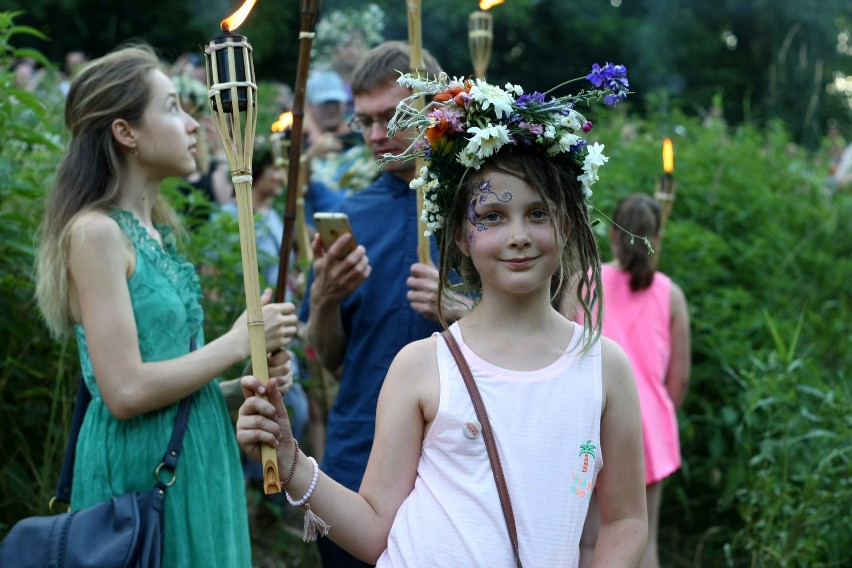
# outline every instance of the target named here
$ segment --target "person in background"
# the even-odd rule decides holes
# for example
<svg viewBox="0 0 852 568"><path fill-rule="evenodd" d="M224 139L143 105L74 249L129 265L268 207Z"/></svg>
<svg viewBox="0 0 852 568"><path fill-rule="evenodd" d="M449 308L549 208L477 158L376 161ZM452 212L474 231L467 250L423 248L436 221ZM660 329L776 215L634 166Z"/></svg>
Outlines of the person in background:
<svg viewBox="0 0 852 568"><path fill-rule="evenodd" d="M300 315L307 343L313 346L320 362L331 371L341 370L338 395L328 417L326 447L322 462L325 470L349 489L356 490L361 485L375 431L376 406L382 381L396 353L409 342L427 337L440 328L436 321L438 276L434 266L418 263L417 251L419 229L416 194L408 185L415 176L414 159L384 164L382 175L366 189L345 199L337 209L349 216L354 235L344 234L329 248L324 249L318 237L313 242L314 261ZM404 133L388 138L387 126L399 102L411 94L411 89L398 85L399 70L409 70L409 50L405 42L386 42L369 51L352 76L355 96L355 124L376 160L386 153L401 154L412 142ZM366 565L324 537L318 542L324 568ZM468 311L465 304L454 302L445 311L453 321ZM434 77L440 70L437 61L425 51L425 71ZM344 254L353 239L359 244L353 252ZM433 244L432 258L439 258Z"/></svg>
<svg viewBox="0 0 852 568"><path fill-rule="evenodd" d="M658 529L663 480L681 467L681 461L677 415L687 393L691 363L689 314L684 292L669 277L656 269L657 257L649 254L644 242L632 235L647 236L655 249L660 245L660 207L649 195L633 194L621 200L615 209L609 235L615 259L602 267L603 304L604 308L602 334L614 340L624 348L632 366L638 390L641 407L648 520L648 540L640 567L655 568L659 566L658 543ZM593 498L582 542L584 552L580 566L590 566L593 559L592 552L597 538L600 514L597 500Z"/></svg>
<svg viewBox="0 0 852 568"><path fill-rule="evenodd" d="M384 10L375 3L367 3L332 11L318 20L316 37L312 45L312 61L320 68L330 69L337 73L343 81L347 94L345 114L348 118L354 111L354 99L351 86L354 71L363 56L371 49L384 41Z"/></svg>
<svg viewBox="0 0 852 568"><path fill-rule="evenodd" d="M65 54L64 71L60 84L60 89L64 97L67 96L68 90L73 79L80 70L87 62L87 58L84 52L77 50L72 50Z"/></svg>
<svg viewBox="0 0 852 568"><path fill-rule="evenodd" d="M828 191L829 195L838 192L848 190L852 187L852 144L848 144L842 152L828 179Z"/></svg>
<svg viewBox="0 0 852 568"><path fill-rule="evenodd" d="M170 76L177 90L182 107L202 125L198 132L198 142L196 154L196 170L184 178L192 188L185 186L181 187L182 193L187 197L191 188L199 190L210 204L220 205L234 200L234 190L230 178L229 164L208 105L208 94L203 64L199 55L194 53L183 53L171 67ZM210 216L209 209L194 210L188 205L183 212L192 224L191 228L200 223L206 222Z"/></svg>
<svg viewBox="0 0 852 568"><path fill-rule="evenodd" d="M73 478L85 481L73 485L70 508L81 510L126 492L148 490L171 435L180 399L194 396L177 475L165 501L164 567L251 565L244 481L227 404L242 399L238 380L218 382L217 377L251 354L245 314L222 336L205 345L200 284L194 267L176 251L175 230L180 228L175 214L159 191L164 178L187 175L194 170L199 124L180 105L178 94L150 46L123 47L87 65L72 81L66 100L65 123L71 136L46 205L37 259L37 302L47 324L56 336L76 336L85 386L92 394L77 444ZM266 346L271 376L279 376L282 386L290 381L286 347L297 330L294 305L270 303L270 292L262 297Z"/></svg>
<svg viewBox="0 0 852 568"><path fill-rule="evenodd" d="M305 157L310 163L310 181L306 198L306 219L312 225L312 214L317 211L327 211L336 207L344 197L362 190L376 179L378 172L372 154L359 133L352 131L345 119L345 105L348 95L342 80L336 72L329 70L316 70L309 76L306 87L307 106L306 121L310 126L306 142Z"/></svg>

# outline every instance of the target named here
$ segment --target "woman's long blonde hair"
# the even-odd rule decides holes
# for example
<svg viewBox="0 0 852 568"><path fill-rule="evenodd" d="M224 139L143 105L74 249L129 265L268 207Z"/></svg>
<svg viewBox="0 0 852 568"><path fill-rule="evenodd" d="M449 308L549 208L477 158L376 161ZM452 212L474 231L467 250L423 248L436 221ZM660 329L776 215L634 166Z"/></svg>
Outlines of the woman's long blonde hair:
<svg viewBox="0 0 852 568"><path fill-rule="evenodd" d="M93 210L105 211L116 204L122 180L122 171L128 158L126 150L122 150L112 135L112 122L120 117L132 124L140 124L150 98L149 75L161 65L153 49L146 45L135 45L121 48L91 63L75 77L68 93L65 109L65 124L70 134L67 150L59 166L53 190L46 200L44 220L39 233L40 241L36 266L36 297L43 316L52 333L57 336L71 333L74 323L70 308L68 273L69 237L74 220L80 215ZM155 223L177 226L177 216L162 196L157 196L151 216Z"/></svg>

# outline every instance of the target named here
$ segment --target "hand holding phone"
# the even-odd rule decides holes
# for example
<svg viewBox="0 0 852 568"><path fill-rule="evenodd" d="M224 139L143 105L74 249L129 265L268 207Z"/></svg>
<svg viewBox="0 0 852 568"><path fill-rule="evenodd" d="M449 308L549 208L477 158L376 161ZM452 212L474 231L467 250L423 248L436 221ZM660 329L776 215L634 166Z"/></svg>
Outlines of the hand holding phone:
<svg viewBox="0 0 852 568"><path fill-rule="evenodd" d="M322 242L323 246L326 251L334 244L341 235L348 233L352 236L349 248L343 254L348 254L356 249L357 246L348 217L345 213L316 212L313 218Z"/></svg>

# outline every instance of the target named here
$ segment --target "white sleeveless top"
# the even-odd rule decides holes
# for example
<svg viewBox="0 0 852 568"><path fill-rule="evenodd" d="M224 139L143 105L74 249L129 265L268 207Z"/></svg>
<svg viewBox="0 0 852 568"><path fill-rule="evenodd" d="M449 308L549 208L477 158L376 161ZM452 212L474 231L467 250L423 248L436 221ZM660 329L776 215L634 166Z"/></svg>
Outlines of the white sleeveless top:
<svg viewBox="0 0 852 568"><path fill-rule="evenodd" d="M564 355L544 369L530 372L511 371L494 366L477 357L464 343L457 323L450 328L460 345L480 391L495 436L515 517L522 563L526 566L575 567L579 561L579 541L597 474L603 464L600 443L600 428L602 392L600 342L582 354L583 327L575 323L573 337ZM467 423L476 419L474 407L455 361L444 340L439 336L437 352L440 375L440 400L436 418L423 443L414 489L401 505L391 529L387 547L376 565L381 567L450 566L505 568L515 567L511 544L482 434L470 439L465 433Z"/></svg>

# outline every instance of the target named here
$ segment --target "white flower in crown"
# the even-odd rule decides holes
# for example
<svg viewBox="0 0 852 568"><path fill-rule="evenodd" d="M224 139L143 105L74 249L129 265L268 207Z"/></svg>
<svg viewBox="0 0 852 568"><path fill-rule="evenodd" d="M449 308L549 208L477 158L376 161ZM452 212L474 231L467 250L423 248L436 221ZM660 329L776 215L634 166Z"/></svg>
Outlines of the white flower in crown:
<svg viewBox="0 0 852 568"><path fill-rule="evenodd" d="M581 119L583 119L582 115L572 109L567 115L559 117L557 120L560 125L565 128L571 129L576 131L582 129L582 124Z"/></svg>
<svg viewBox="0 0 852 568"><path fill-rule="evenodd" d="M500 119L512 115L512 105L515 99L510 94L498 87L487 83L481 79L477 79L475 84L470 90L470 95L479 105L483 111L493 107L496 118Z"/></svg>
<svg viewBox="0 0 852 568"><path fill-rule="evenodd" d="M490 125L482 128L474 126L467 129L468 134L474 134L464 151L470 154L474 154L481 161L491 156L495 153L505 144L510 143L510 134L506 126L502 124Z"/></svg>
<svg viewBox="0 0 852 568"><path fill-rule="evenodd" d="M577 178L581 183L585 197L590 198L592 194L591 186L599 179L598 174L598 168L607 162L609 158L603 154L604 145L597 143L587 147L587 153L584 160L583 169L583 173Z"/></svg>
<svg viewBox="0 0 852 568"><path fill-rule="evenodd" d="M506 83L505 87L504 85L505 90L518 96L523 95L523 89L519 85L515 85L510 83Z"/></svg>
<svg viewBox="0 0 852 568"><path fill-rule="evenodd" d="M563 131L555 143L547 149L548 155L553 156L559 153L568 152L582 140L579 136L568 131Z"/></svg>
<svg viewBox="0 0 852 568"><path fill-rule="evenodd" d="M397 80L397 83L404 87L428 94L436 94L441 88L440 82L433 79L429 79L428 76L422 76L418 73L417 75L405 74L401 75Z"/></svg>

